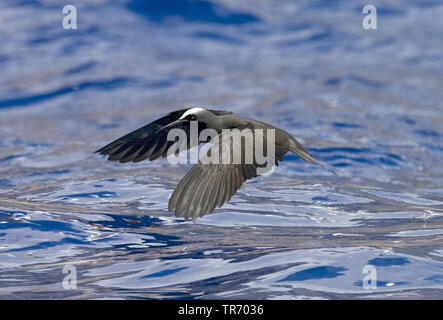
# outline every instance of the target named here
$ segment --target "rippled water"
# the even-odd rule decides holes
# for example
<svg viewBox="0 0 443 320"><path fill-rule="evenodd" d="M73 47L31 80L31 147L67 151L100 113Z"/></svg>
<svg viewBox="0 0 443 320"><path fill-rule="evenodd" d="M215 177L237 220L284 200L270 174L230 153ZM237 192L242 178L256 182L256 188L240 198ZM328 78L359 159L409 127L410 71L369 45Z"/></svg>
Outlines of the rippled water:
<svg viewBox="0 0 443 320"><path fill-rule="evenodd" d="M215 299L372 298L443 298L443 37L443 5L438 1L372 1L378 8L378 30L364 30L361 25L363 1L220 1L100 0L77 3L78 30L62 29L62 8L58 0L10 1L0 3L0 298L211 298ZM278 125L295 135L313 154L333 167L340 174L336 177L289 154L272 175L247 182L228 204L194 223L175 218L167 209L168 197L189 166L173 166L164 161L121 164L107 162L93 151L116 138L170 111L185 106L199 106L230 110ZM77 289L63 289L64 266L74 266L77 273ZM377 272L377 288L366 289L364 267L371 264Z"/></svg>

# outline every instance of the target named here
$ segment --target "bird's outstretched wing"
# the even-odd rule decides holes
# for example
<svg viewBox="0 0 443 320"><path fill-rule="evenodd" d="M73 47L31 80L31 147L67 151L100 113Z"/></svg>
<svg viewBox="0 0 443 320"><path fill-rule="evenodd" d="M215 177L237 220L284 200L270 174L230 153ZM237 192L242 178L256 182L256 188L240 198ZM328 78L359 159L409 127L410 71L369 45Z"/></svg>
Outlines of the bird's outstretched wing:
<svg viewBox="0 0 443 320"><path fill-rule="evenodd" d="M245 152L245 147L243 139L240 143L230 140L230 144L219 135L217 141L209 150L207 156L192 168L179 183L169 201L169 211L175 211L175 216L182 216L186 219L190 218L195 219L213 211L216 207L220 207L231 198L246 180L253 178L272 168L272 164L260 164L255 157L255 149L252 163L244 158ZM274 164L278 166L278 161L282 160L283 156L289 150L285 147L280 147L275 150ZM240 163L235 163L234 152L235 148L242 148L242 158ZM217 156L212 159L218 159L218 163L208 163L208 159L213 153ZM267 155L266 144L266 134L263 134L264 154ZM226 153L230 153L229 155L230 163L223 163L226 158Z"/></svg>
<svg viewBox="0 0 443 320"><path fill-rule="evenodd" d="M189 123L180 123L173 127L168 128L168 130L159 130L165 126L172 123L180 118L190 107L172 112L163 117L140 128L112 142L95 152L109 156L107 160L114 161L118 161L124 163L132 161L137 162L148 159L152 161L160 157L166 157L169 147L176 143L173 141L167 141L167 137L169 130L176 128L184 130L187 134L189 140L190 134L190 128ZM208 110L217 115L231 114L230 112L215 110ZM199 123L199 132L206 128L203 123ZM188 148L190 144L188 140Z"/></svg>

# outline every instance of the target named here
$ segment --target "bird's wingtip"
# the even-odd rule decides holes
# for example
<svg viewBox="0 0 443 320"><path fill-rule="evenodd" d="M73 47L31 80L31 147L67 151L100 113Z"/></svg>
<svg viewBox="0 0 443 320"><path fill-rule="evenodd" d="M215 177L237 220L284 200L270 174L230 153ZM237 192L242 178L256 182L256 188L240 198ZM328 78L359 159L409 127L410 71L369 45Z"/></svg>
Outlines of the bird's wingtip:
<svg viewBox="0 0 443 320"><path fill-rule="evenodd" d="M108 148L108 145L104 147L102 147L94 151L93 153L98 153L103 155L107 153L105 153L106 151L107 146Z"/></svg>

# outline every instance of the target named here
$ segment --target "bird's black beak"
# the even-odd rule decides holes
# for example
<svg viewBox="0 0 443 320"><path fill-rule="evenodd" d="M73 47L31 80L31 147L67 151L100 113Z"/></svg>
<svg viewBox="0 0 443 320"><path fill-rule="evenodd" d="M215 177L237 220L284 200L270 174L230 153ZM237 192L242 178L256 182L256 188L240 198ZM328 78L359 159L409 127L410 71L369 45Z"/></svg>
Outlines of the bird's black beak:
<svg viewBox="0 0 443 320"><path fill-rule="evenodd" d="M160 131L171 128L172 127L174 127L182 123L185 123L190 121L187 119L179 119L171 123L164 126L157 130L157 132Z"/></svg>

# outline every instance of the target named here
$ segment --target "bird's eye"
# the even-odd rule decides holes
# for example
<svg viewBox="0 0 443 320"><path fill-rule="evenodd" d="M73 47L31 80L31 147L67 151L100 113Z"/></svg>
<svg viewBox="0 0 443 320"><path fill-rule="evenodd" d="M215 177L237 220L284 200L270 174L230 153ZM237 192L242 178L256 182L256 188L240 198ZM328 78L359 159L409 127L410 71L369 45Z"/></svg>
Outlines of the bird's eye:
<svg viewBox="0 0 443 320"><path fill-rule="evenodd" d="M195 115L192 114L187 117L188 119L188 120L192 121L196 120L196 119Z"/></svg>

